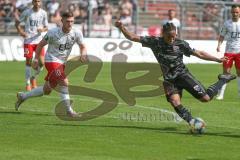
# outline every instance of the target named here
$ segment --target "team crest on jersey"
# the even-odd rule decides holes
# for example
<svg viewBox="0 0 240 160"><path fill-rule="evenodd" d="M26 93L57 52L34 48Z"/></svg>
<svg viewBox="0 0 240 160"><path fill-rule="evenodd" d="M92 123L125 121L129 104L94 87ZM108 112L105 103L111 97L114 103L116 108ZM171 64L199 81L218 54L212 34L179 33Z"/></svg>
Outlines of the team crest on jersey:
<svg viewBox="0 0 240 160"><path fill-rule="evenodd" d="M199 85L196 85L192 88L194 88L194 90L198 92L202 90L201 89Z"/></svg>
<svg viewBox="0 0 240 160"><path fill-rule="evenodd" d="M47 41L49 40L49 36L47 35L43 38Z"/></svg>
<svg viewBox="0 0 240 160"><path fill-rule="evenodd" d="M72 41L74 41L74 37L70 37Z"/></svg>
<svg viewBox="0 0 240 160"><path fill-rule="evenodd" d="M174 52L178 52L179 50L179 46L173 46L173 48Z"/></svg>

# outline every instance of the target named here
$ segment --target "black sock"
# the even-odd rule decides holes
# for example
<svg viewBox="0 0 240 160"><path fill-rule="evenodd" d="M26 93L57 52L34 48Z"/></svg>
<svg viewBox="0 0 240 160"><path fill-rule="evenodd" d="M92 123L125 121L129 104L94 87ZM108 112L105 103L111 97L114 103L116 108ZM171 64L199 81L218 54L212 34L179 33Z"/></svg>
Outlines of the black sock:
<svg viewBox="0 0 240 160"><path fill-rule="evenodd" d="M208 87L207 92L207 93L211 99L218 94L218 92L226 82L227 81L225 81L221 79L220 80Z"/></svg>
<svg viewBox="0 0 240 160"><path fill-rule="evenodd" d="M189 123L192 118L193 118L190 112L185 108L181 105L177 105L179 106L174 107L175 110L178 115L183 119Z"/></svg>

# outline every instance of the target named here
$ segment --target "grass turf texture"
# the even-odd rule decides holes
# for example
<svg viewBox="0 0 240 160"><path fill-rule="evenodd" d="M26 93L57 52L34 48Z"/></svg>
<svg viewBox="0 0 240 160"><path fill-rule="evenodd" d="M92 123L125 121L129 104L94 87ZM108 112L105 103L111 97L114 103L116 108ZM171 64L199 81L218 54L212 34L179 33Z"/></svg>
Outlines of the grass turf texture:
<svg viewBox="0 0 240 160"><path fill-rule="evenodd" d="M57 118L54 113L55 104L59 101L58 94L54 91L50 96L46 96L39 98L31 99L22 104L19 112L14 112L14 105L16 98L16 92L24 89L24 62L0 62L0 125L0 160L24 160L28 159L41 160L45 159L58 160L96 160L164 160L231 160L239 160L240 156L239 152L240 148L240 99L237 95L237 90L236 79L227 86L224 100L220 101L214 100L209 103L201 103L184 91L183 104L189 108L194 116L203 118L207 124L207 133L203 135L192 135L188 133L188 125L184 122L177 123L172 121L155 119L149 118L151 114L161 113L161 108L172 112L173 110L165 100L165 96L161 96L148 98L137 98L137 105L133 107L129 107L118 97L120 103L116 109L105 115L89 121L79 122L72 122L62 121ZM85 71L84 67L73 73L70 78L71 83L77 85L83 85L87 87L100 89L112 93L117 96L112 84L110 77L110 64L105 64L95 83L89 84L83 82L82 78ZM190 70L206 87L216 81L217 74L221 72L221 65L205 65L196 64L188 66ZM88 110L99 103L92 98L80 96L72 96L73 98L76 110L82 111ZM43 80L46 70L39 76L39 84L44 84ZM136 118L136 115L140 115L140 117ZM126 116L126 114L133 117Z"/></svg>

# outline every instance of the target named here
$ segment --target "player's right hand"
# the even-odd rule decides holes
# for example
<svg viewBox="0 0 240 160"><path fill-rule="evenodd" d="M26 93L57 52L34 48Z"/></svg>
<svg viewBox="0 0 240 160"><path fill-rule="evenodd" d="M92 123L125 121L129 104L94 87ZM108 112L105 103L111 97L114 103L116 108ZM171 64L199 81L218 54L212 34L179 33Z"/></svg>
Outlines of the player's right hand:
<svg viewBox="0 0 240 160"><path fill-rule="evenodd" d="M19 34L24 38L27 38L27 33L25 32Z"/></svg>
<svg viewBox="0 0 240 160"><path fill-rule="evenodd" d="M216 50L218 51L216 52L220 52L220 46L218 46Z"/></svg>
<svg viewBox="0 0 240 160"><path fill-rule="evenodd" d="M83 62L83 63L88 61L88 58L86 54L84 54L80 56L80 61Z"/></svg>
<svg viewBox="0 0 240 160"><path fill-rule="evenodd" d="M118 29L119 28L123 25L121 21L119 20L118 19L115 23L115 25Z"/></svg>
<svg viewBox="0 0 240 160"><path fill-rule="evenodd" d="M224 57L226 56L219 58L220 59L217 61L215 61L220 63L229 61L228 57Z"/></svg>

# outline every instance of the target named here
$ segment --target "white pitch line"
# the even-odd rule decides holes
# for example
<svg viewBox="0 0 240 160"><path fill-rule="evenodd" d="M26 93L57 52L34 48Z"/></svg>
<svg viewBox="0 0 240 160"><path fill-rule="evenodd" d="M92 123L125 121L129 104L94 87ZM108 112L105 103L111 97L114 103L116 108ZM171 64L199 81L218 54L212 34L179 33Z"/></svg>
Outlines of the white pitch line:
<svg viewBox="0 0 240 160"><path fill-rule="evenodd" d="M132 107L136 107L145 109L150 110L154 110L169 114L170 114L177 118L176 121L181 121L183 120L179 117L178 119L178 115L175 113L165 109L163 109L152 107L145 106L136 104L136 105ZM81 98L82 101L91 102L103 102L100 100L90 100L85 98ZM59 97L55 96L44 96L44 98L51 99L59 99ZM10 93L0 93L0 95L15 96L16 96L16 94ZM118 104L128 106L126 103L118 102ZM73 100L77 98L73 97L72 97Z"/></svg>
<svg viewBox="0 0 240 160"><path fill-rule="evenodd" d="M145 106L136 104L134 107L143 108L143 109L159 111L165 113L173 115L175 117L174 121L167 121L168 122L173 122L178 123L182 121L183 121L177 114L168 110L164 109L157 108L153 107ZM226 128L240 130L240 128L234 127L218 126L213 125L212 127L221 128ZM100 100L90 100L85 98L81 98L82 101L91 102L103 102ZM104 115L103 117L107 118L120 119L120 117L118 116L110 116ZM0 92L0 95L15 96L16 96L16 94L10 93L4 93ZM42 113L49 113L49 112L44 112L44 111L28 109L28 111ZM59 99L59 97L55 96L44 96L44 98L53 99ZM119 102L120 106L121 105L129 106L127 104ZM8 109L10 108L4 107L0 107L0 109ZM151 121L143 121L146 122L153 122ZM55 116L54 112L53 113L54 115L52 116ZM71 99L75 99L77 98L73 98ZM132 122L136 122L138 121L134 121ZM165 121L161 121L161 122L165 122ZM51 113L53 112L50 112L50 114Z"/></svg>
<svg viewBox="0 0 240 160"><path fill-rule="evenodd" d="M232 129L236 130L240 130L240 128L236 127L221 126L213 125L206 125L208 126L218 128ZM55 112L47 112L41 111L39 110L29 109L26 111L41 113L50 114L48 113L53 114L49 116L57 116L53 113ZM104 115L103 118L118 119L123 119L118 116L110 116ZM125 121L131 122L135 122L134 123L138 122L151 123L155 121L148 121L150 120L144 121L136 121L133 119L132 121L128 120ZM166 123L176 123L176 121L157 121L159 122L164 123L168 122ZM9 107L6 107L0 106L0 109L8 109L9 111ZM187 125L184 123L179 123L178 121L178 125Z"/></svg>

